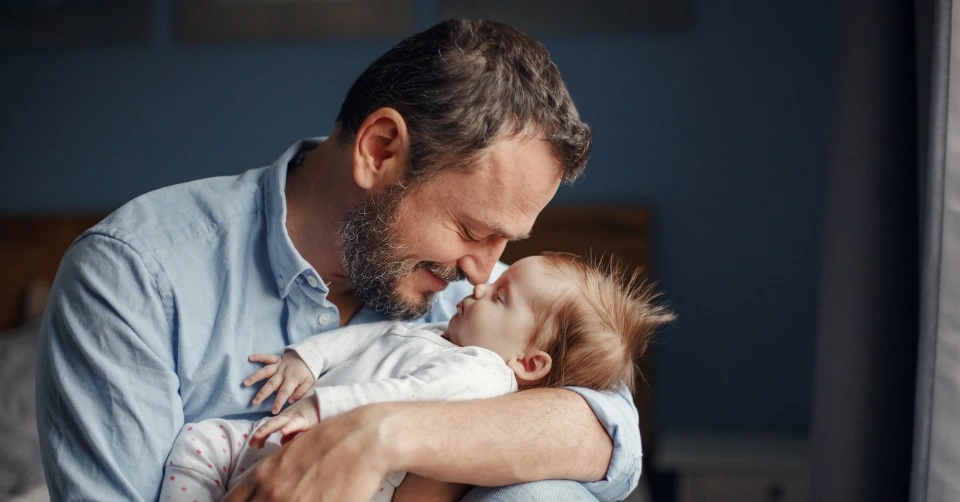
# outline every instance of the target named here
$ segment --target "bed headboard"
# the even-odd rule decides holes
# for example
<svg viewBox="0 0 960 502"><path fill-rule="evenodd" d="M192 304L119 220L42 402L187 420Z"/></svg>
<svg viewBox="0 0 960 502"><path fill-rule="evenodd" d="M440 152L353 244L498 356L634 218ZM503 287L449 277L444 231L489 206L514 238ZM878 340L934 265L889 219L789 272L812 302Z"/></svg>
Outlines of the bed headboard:
<svg viewBox="0 0 960 502"><path fill-rule="evenodd" d="M26 296L31 286L51 284L61 259L71 242L81 233L103 218L105 214L78 214L72 215L14 216L0 216L0 331L16 326L24 321Z"/></svg>
<svg viewBox="0 0 960 502"><path fill-rule="evenodd" d="M545 251L560 251L583 255L591 252L596 255L607 253L615 254L630 268L650 269L650 211L644 206L579 205L575 206L549 206L539 215L529 239L508 244L501 260L509 264L520 258Z"/></svg>

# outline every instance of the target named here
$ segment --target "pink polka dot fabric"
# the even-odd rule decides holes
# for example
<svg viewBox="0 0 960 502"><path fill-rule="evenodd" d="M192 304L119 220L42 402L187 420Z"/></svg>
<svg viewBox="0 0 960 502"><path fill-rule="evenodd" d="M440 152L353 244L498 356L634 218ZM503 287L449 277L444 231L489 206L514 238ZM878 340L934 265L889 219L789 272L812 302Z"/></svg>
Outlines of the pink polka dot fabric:
<svg viewBox="0 0 960 502"><path fill-rule="evenodd" d="M280 447L278 434L273 435L263 449L251 448L247 443L250 435L260 423L246 420L213 419L185 425L174 444L165 469L160 500L166 502L200 502L217 501L262 459ZM390 502L395 489L404 477L401 472L387 477L372 502Z"/></svg>
<svg viewBox="0 0 960 502"><path fill-rule="evenodd" d="M237 482L252 465L277 448L269 446L260 451L245 444L256 423L251 421L214 419L185 425L173 446L165 471L164 483L161 489L161 501L195 501L200 502L220 500L232 484Z"/></svg>

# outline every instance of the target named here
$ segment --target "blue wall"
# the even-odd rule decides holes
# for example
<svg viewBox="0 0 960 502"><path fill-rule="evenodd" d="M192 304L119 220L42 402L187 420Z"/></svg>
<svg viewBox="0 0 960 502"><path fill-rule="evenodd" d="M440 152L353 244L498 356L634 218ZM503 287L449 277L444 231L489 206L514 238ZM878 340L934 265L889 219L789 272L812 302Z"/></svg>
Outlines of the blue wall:
<svg viewBox="0 0 960 502"><path fill-rule="evenodd" d="M752 430L808 432L826 180L834 91L838 14L830 2L737 1L696 3L694 28L684 33L606 37L557 37L544 39L565 76L583 117L595 130L595 150L585 179L557 195L560 203L611 201L648 203L656 210L656 276L680 320L660 337L655 375L657 428ZM153 188L201 177L233 173L269 163L296 138L328 133L345 90L364 67L394 42L389 40L284 44L241 44L179 45L172 36L171 2L154 1L154 38L148 47L0 52L0 155L0 214L109 209ZM422 0L417 19L422 28L432 23L431 2Z"/></svg>

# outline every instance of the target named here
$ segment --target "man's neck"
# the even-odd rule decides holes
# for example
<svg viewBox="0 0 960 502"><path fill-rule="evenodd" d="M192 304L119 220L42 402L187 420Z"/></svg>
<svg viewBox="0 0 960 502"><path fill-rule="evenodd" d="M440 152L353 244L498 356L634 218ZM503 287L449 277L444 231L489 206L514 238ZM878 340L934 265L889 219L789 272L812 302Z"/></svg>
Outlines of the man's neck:
<svg viewBox="0 0 960 502"><path fill-rule="evenodd" d="M308 153L299 164L291 167L284 188L287 206L286 228L294 246L300 254L317 272L328 285L328 298L339 310L342 324L350 319L362 306L356 299L343 271L340 259L342 244L340 228L348 210L359 196L360 192L353 181L349 153L337 146L336 139L332 137Z"/></svg>

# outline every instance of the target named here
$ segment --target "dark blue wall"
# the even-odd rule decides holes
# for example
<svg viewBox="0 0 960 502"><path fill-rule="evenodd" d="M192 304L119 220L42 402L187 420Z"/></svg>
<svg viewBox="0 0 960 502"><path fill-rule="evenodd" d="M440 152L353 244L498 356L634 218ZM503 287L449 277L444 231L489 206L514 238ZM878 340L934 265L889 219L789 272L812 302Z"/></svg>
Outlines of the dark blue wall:
<svg viewBox="0 0 960 502"><path fill-rule="evenodd" d="M585 179L557 195L560 203L611 201L649 203L656 212L656 273L666 298L679 314L679 322L660 337L655 375L658 428L741 429L804 433L808 431L826 181L835 80L837 13L830 2L736 1L695 3L695 24L688 32L656 35L555 37L544 40L564 74L583 116L595 130L595 150ZM345 90L364 67L391 44L391 40L284 44L179 45L171 35L173 22L169 0L154 1L154 39L148 47L57 50L8 51L0 53L0 214L110 209L145 191L194 178L233 173L269 163L296 138L327 134ZM431 25L431 1L420 0L417 24Z"/></svg>

